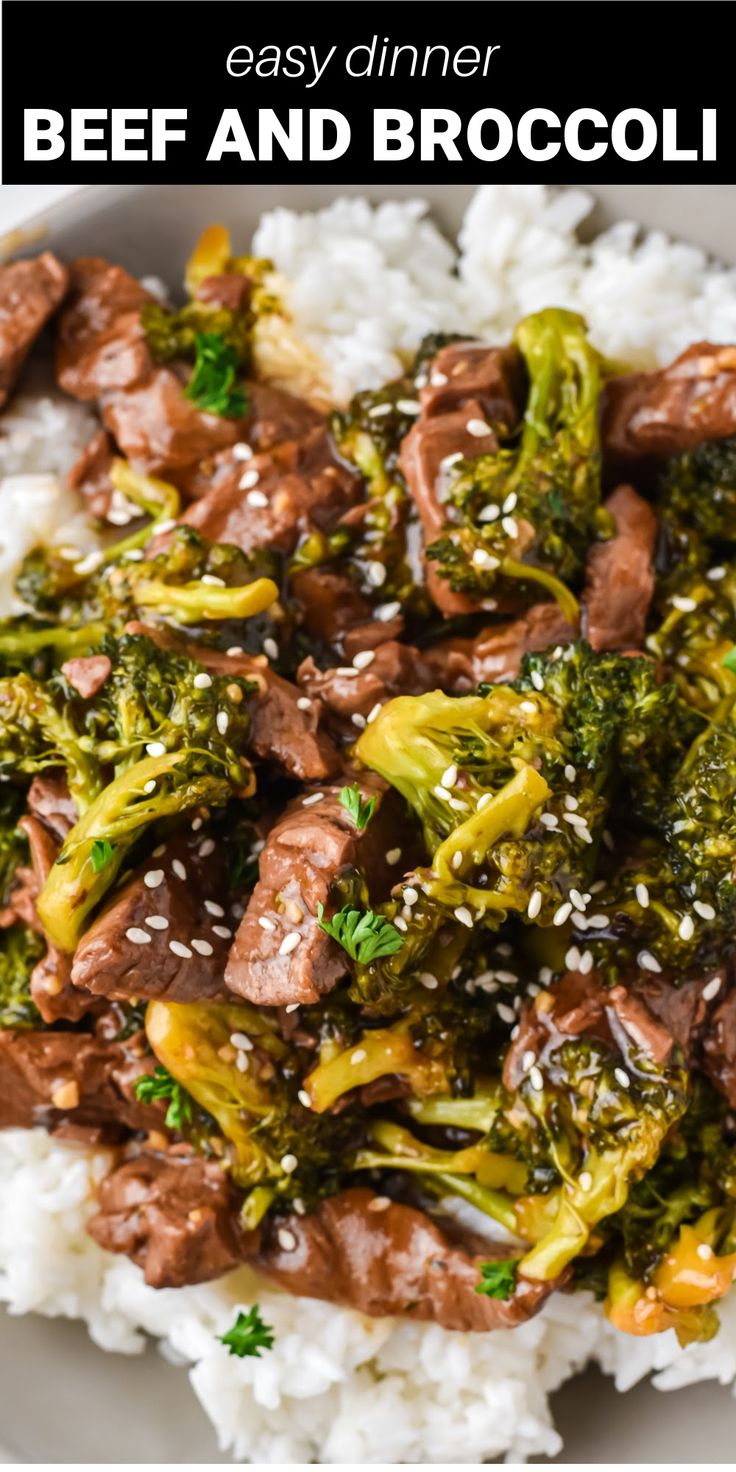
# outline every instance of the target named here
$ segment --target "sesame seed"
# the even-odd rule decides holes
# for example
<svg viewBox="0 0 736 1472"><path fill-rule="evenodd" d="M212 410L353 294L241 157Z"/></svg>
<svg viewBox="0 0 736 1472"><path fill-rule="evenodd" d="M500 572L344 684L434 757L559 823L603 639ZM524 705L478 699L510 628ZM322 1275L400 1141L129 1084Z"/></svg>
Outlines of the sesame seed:
<svg viewBox="0 0 736 1472"><path fill-rule="evenodd" d="M458 769L456 764L452 764L444 771L441 781L444 788L450 789L455 786L458 776Z"/></svg>
<svg viewBox="0 0 736 1472"><path fill-rule="evenodd" d="M437 978L432 974L428 972L422 972L419 976L419 980L422 986L429 990L437 989L439 984Z"/></svg>
<svg viewBox="0 0 736 1472"><path fill-rule="evenodd" d="M368 667L375 659L375 651L371 649L360 651L353 657L353 664L356 669L362 670Z"/></svg>
<svg viewBox="0 0 736 1472"><path fill-rule="evenodd" d="M480 512L477 519L479 523L489 523L498 519L501 514L501 509L496 503L489 503Z"/></svg>
<svg viewBox="0 0 736 1472"><path fill-rule="evenodd" d="M564 777L570 782L574 782L576 779L576 768L569 763L564 766Z"/></svg>
<svg viewBox="0 0 736 1472"><path fill-rule="evenodd" d="M151 936L141 928L137 927L130 927L125 933L128 940L132 943L138 945L144 945L151 943Z"/></svg>
<svg viewBox="0 0 736 1472"><path fill-rule="evenodd" d="M180 859L175 858L171 865L174 875L182 881L186 881L187 877L186 867Z"/></svg>
<svg viewBox="0 0 736 1472"><path fill-rule="evenodd" d="M287 1004L284 1010L288 1014L298 1011L300 1003L290 1003L292 1004Z"/></svg>
<svg viewBox="0 0 736 1472"><path fill-rule="evenodd" d="M234 658L243 655L244 651L243 647L235 645L228 648L226 652L227 656Z"/></svg>
<svg viewBox="0 0 736 1472"><path fill-rule="evenodd" d="M583 895L577 889L571 888L569 892L569 897L577 909L581 911L585 909L586 901Z"/></svg>
<svg viewBox="0 0 736 1472"><path fill-rule="evenodd" d="M384 1196L375 1196L372 1200L367 1203L367 1210L373 1213L380 1213L388 1209L392 1204L391 1198Z"/></svg>
<svg viewBox="0 0 736 1472"><path fill-rule="evenodd" d="M482 794L477 804L477 811L480 812L484 810L493 800L493 793L487 792Z"/></svg>
<svg viewBox="0 0 736 1472"><path fill-rule="evenodd" d="M453 854L451 862L453 870L457 871L461 868L463 860L463 855L462 851L458 850Z"/></svg>
<svg viewBox="0 0 736 1472"><path fill-rule="evenodd" d="M686 613L694 611L697 606L696 600L691 597L676 595L671 598L672 606L679 611Z"/></svg>
<svg viewBox="0 0 736 1472"><path fill-rule="evenodd" d="M253 1044L250 1038L244 1032L236 1031L230 1034L230 1042L236 1049L248 1051L252 1050Z"/></svg>
<svg viewBox="0 0 736 1472"><path fill-rule="evenodd" d="M520 703L520 709L526 713L532 714L536 714L538 709L535 702L529 700L525 700Z"/></svg>
<svg viewBox="0 0 736 1472"><path fill-rule="evenodd" d="M516 1015L511 1007L502 1001L497 1004L497 1013L501 1020L509 1024L515 1023Z"/></svg>
<svg viewBox="0 0 736 1472"><path fill-rule="evenodd" d="M201 955L206 956L211 956L213 953L213 948L210 942L200 939L192 939L191 944L194 950Z"/></svg>
<svg viewBox="0 0 736 1472"><path fill-rule="evenodd" d="M292 1153L286 1153L281 1159L280 1164L283 1171L288 1174L292 1173L297 1169L298 1161L296 1156Z"/></svg>
<svg viewBox="0 0 736 1472"><path fill-rule="evenodd" d="M718 993L721 988L722 979L719 975L710 980L703 989L702 996L704 1000L709 1001L713 999Z"/></svg>
<svg viewBox="0 0 736 1472"><path fill-rule="evenodd" d="M379 700L371 709L366 719L366 724L371 724L378 716L382 708L382 704Z"/></svg>
<svg viewBox="0 0 736 1472"><path fill-rule="evenodd" d="M374 611L376 618L380 621L387 622L394 618L400 612L401 606L399 601L392 601L376 607Z"/></svg>
<svg viewBox="0 0 736 1472"><path fill-rule="evenodd" d="M639 953L637 957L638 964L645 970L655 973L661 973L661 966L657 959L648 951L644 950Z"/></svg>
<svg viewBox="0 0 736 1472"><path fill-rule="evenodd" d="M280 1247L287 1252L293 1251L297 1245L297 1239L293 1232L284 1227L280 1227L277 1232L277 1236Z"/></svg>
<svg viewBox="0 0 736 1472"><path fill-rule="evenodd" d="M94 571L101 565L104 560L103 554L98 551L90 553L74 566L74 570L76 573L83 576Z"/></svg>
<svg viewBox="0 0 736 1472"><path fill-rule="evenodd" d="M191 830L195 832L199 831L203 825L203 818L197 815L192 821L191 826Z"/></svg>
<svg viewBox="0 0 736 1472"><path fill-rule="evenodd" d="M153 869L146 872L144 876L144 884L148 889L153 889L159 886L163 881L164 877L164 873L162 869Z"/></svg>
<svg viewBox="0 0 736 1472"><path fill-rule="evenodd" d="M368 411L368 417L379 417L392 412L393 407L391 403L382 403L371 407Z"/></svg>
<svg viewBox="0 0 736 1472"><path fill-rule="evenodd" d="M406 932L408 928L407 923L401 916L396 916L393 921L395 928L399 929L402 932Z"/></svg>
<svg viewBox="0 0 736 1472"><path fill-rule="evenodd" d="M603 930L609 926L609 918L603 914L596 914L586 917L586 925L590 928Z"/></svg>
<svg viewBox="0 0 736 1472"><path fill-rule="evenodd" d="M696 1250L697 1255L700 1259L705 1261L709 1260L714 1256L713 1249L708 1243L700 1243Z"/></svg>
<svg viewBox="0 0 736 1472"><path fill-rule="evenodd" d="M544 681L539 671L533 670L531 673L531 682L536 690L540 692L544 690Z"/></svg>
<svg viewBox="0 0 736 1472"><path fill-rule="evenodd" d="M629 1076L625 1070L617 1066L614 1070L614 1076L616 1080L622 1087L626 1088L630 1087L630 1080Z"/></svg>
<svg viewBox="0 0 736 1472"><path fill-rule="evenodd" d="M582 1171L578 1179L578 1183L581 1190L586 1193L590 1191L593 1183L593 1178L590 1172L586 1171Z"/></svg>
<svg viewBox="0 0 736 1472"><path fill-rule="evenodd" d="M724 578L727 570L725 566L717 566L710 569L706 572L706 579L713 581L718 581Z"/></svg>
<svg viewBox="0 0 736 1472"><path fill-rule="evenodd" d="M300 1089L298 1092L297 1097L300 1103L306 1108L311 1107L311 1098L308 1092L304 1089Z"/></svg>
<svg viewBox="0 0 736 1472"><path fill-rule="evenodd" d="M711 920L715 919L716 912L713 906L708 903L698 900L693 901L693 908L700 917L705 920Z"/></svg>
<svg viewBox="0 0 736 1472"><path fill-rule="evenodd" d="M636 886L636 897L639 904L642 908L648 908L650 901L649 891L647 885L640 881Z"/></svg>
<svg viewBox="0 0 736 1472"><path fill-rule="evenodd" d="M535 1063L536 1059L536 1055L533 1050L527 1050L522 1054L521 1067L523 1072L527 1073Z"/></svg>
<svg viewBox="0 0 736 1472"><path fill-rule="evenodd" d="M565 811L562 816L564 821L577 828L582 827L587 828L587 820L580 814L573 811Z"/></svg>
<svg viewBox="0 0 736 1472"><path fill-rule="evenodd" d="M589 974L593 967L594 961L592 951L585 949L581 956L578 971L583 975Z"/></svg>
<svg viewBox="0 0 736 1472"><path fill-rule="evenodd" d="M194 687L201 690L208 689L212 686L212 678L207 672L203 671L195 675L193 682Z"/></svg>
<svg viewBox="0 0 736 1472"><path fill-rule="evenodd" d="M475 417L467 421L465 427L468 434L478 438L483 437L492 433L491 428L485 420Z"/></svg>
<svg viewBox="0 0 736 1472"><path fill-rule="evenodd" d="M352 666L337 666L334 673L341 677L352 678L356 678L359 672L358 669Z"/></svg>
<svg viewBox="0 0 736 1472"><path fill-rule="evenodd" d="M360 712L355 712L351 717L351 723L361 730L364 729L367 723L365 718Z"/></svg>
<svg viewBox="0 0 736 1472"><path fill-rule="evenodd" d="M157 757L165 755L166 749L164 743L157 741L154 741L147 743L145 749L148 755L152 757Z"/></svg>
<svg viewBox="0 0 736 1472"><path fill-rule="evenodd" d="M540 816L540 822L545 826L551 829L558 828L558 819L556 815L552 813L542 813Z"/></svg>
<svg viewBox="0 0 736 1472"><path fill-rule="evenodd" d="M357 1048L351 1055L350 1060L351 1064L356 1065L367 1059L367 1053L365 1049L361 1048Z"/></svg>
<svg viewBox="0 0 736 1472"><path fill-rule="evenodd" d="M542 1073L538 1066L534 1065L530 1070L528 1075L530 1083L535 1092L542 1092L544 1088L544 1081Z"/></svg>
<svg viewBox="0 0 736 1472"><path fill-rule="evenodd" d="M452 795L450 791L441 784L437 784L433 789L434 795L438 797L442 801L449 801Z"/></svg>
<svg viewBox="0 0 736 1472"><path fill-rule="evenodd" d="M226 734L229 724L229 716L227 712L223 710L217 711L216 719L216 723L219 734L224 736Z"/></svg>
<svg viewBox="0 0 736 1472"><path fill-rule="evenodd" d="M180 958L187 959L191 958L192 952L188 946L176 940L169 941L169 949Z"/></svg>
<svg viewBox="0 0 736 1472"><path fill-rule="evenodd" d="M513 511L517 505L518 497L516 492L511 492L506 498L503 503L502 509L505 514L507 514Z"/></svg>
<svg viewBox="0 0 736 1472"><path fill-rule="evenodd" d="M418 415L421 411L421 404L416 400L403 398L396 401L396 408L401 412L408 415Z"/></svg>
<svg viewBox="0 0 736 1472"><path fill-rule="evenodd" d="M691 940L694 934L694 922L691 915L685 913L680 922L678 928L678 934L681 939L685 941Z"/></svg>
<svg viewBox="0 0 736 1472"><path fill-rule="evenodd" d="M535 889L531 895L527 907L527 914L530 919L535 919L540 913L542 905L542 895L540 891Z"/></svg>
<svg viewBox="0 0 736 1472"><path fill-rule="evenodd" d="M296 703L298 710L307 711L311 710L312 704L311 698L304 696L298 698Z"/></svg>
<svg viewBox="0 0 736 1472"><path fill-rule="evenodd" d="M565 958L565 964L568 969L572 971L578 971L581 959L581 953L577 947L573 946L568 949Z"/></svg>
<svg viewBox="0 0 736 1472"><path fill-rule="evenodd" d="M464 801L456 797L452 796L449 799L449 805L452 810L461 812L468 811L468 804Z"/></svg>
<svg viewBox="0 0 736 1472"><path fill-rule="evenodd" d="M417 889L411 886L407 886L403 891L403 900L406 905L411 906L416 903L419 897Z"/></svg>
<svg viewBox="0 0 736 1472"><path fill-rule="evenodd" d="M276 928L275 924L272 920L265 916L258 916L258 923L266 932L274 932Z"/></svg>
<svg viewBox="0 0 736 1472"><path fill-rule="evenodd" d="M448 380L448 376L439 370L436 369L432 371L429 382L434 386L443 386L447 384Z"/></svg>
<svg viewBox="0 0 736 1472"><path fill-rule="evenodd" d="M572 912L571 919L574 926L578 929L584 931L587 927L587 919L585 913L579 910L575 909Z"/></svg>
<svg viewBox="0 0 736 1472"><path fill-rule="evenodd" d="M234 460L241 461L245 461L251 459L253 455L253 451L250 445L244 442L238 442L232 448L232 455Z"/></svg>
<svg viewBox="0 0 736 1472"><path fill-rule="evenodd" d="M579 805L577 800L572 794L565 794L563 801L566 810L571 812L576 811Z"/></svg>
<svg viewBox="0 0 736 1472"><path fill-rule="evenodd" d="M562 903L554 913L552 922L554 926L562 926L571 915L573 907L571 903L567 901Z"/></svg>
<svg viewBox="0 0 736 1472"><path fill-rule="evenodd" d="M230 939L232 936L232 931L227 927L219 925L213 925L212 931L219 939Z"/></svg>
<svg viewBox="0 0 736 1472"><path fill-rule="evenodd" d="M456 464L464 459L462 452L458 451L449 454L443 457L440 462L440 470L445 471L450 469Z"/></svg>
<svg viewBox="0 0 736 1472"><path fill-rule="evenodd" d="M149 795L153 793L156 789L156 781L153 777L144 784L143 790L145 794Z"/></svg>
<svg viewBox="0 0 736 1472"><path fill-rule="evenodd" d="M386 862L392 866L399 862L402 852L401 848L396 847L386 851L385 856Z"/></svg>
<svg viewBox="0 0 736 1472"><path fill-rule="evenodd" d="M225 912L223 907L216 902L209 900L204 900L204 909L211 915L219 918L224 917Z"/></svg>
<svg viewBox="0 0 736 1472"><path fill-rule="evenodd" d="M248 1070L249 1062L246 1052L238 1051L236 1055L235 1061L237 1069L242 1073L246 1072Z"/></svg>
<svg viewBox="0 0 736 1472"><path fill-rule="evenodd" d="M294 931L287 934L282 941L279 950L279 955L289 955L297 948L301 940L301 936L298 932Z"/></svg>
<svg viewBox="0 0 736 1472"><path fill-rule="evenodd" d="M454 911L455 918L462 924L468 928L473 928L473 919L470 910L465 906L459 906Z"/></svg>
<svg viewBox="0 0 736 1472"><path fill-rule="evenodd" d="M204 585L222 587L226 586L224 579L211 573L204 573L200 580Z"/></svg>
<svg viewBox="0 0 736 1472"><path fill-rule="evenodd" d="M257 485L260 478L259 472L255 469L251 469L244 473L239 482L239 489L246 491Z"/></svg>
<svg viewBox="0 0 736 1472"><path fill-rule="evenodd" d="M268 637L263 640L262 648L267 657L271 659L277 659L279 654L279 650L277 642L272 637Z"/></svg>
<svg viewBox="0 0 736 1472"><path fill-rule="evenodd" d="M326 794L323 792L316 792L303 799L303 806L312 806L324 800Z"/></svg>
<svg viewBox="0 0 736 1472"><path fill-rule="evenodd" d="M247 495L246 499L248 504L252 507L262 509L268 507L268 498L264 492L260 490L252 490Z"/></svg>
<svg viewBox="0 0 736 1472"><path fill-rule="evenodd" d="M365 571L368 582L374 587L379 588L385 583L387 575L387 570L384 564L378 561L371 561L366 564Z"/></svg>
<svg viewBox="0 0 736 1472"><path fill-rule="evenodd" d="M166 930L169 926L169 920L163 915L154 914L150 916L146 917L145 924L154 930Z"/></svg>
<svg viewBox="0 0 736 1472"><path fill-rule="evenodd" d="M515 518L508 516L503 516L501 523L502 528L509 538L514 539L518 536L518 524Z"/></svg>
<svg viewBox="0 0 736 1472"><path fill-rule="evenodd" d="M486 570L494 570L500 566L500 560L484 548L476 548L472 555L472 564Z"/></svg>
<svg viewBox="0 0 736 1472"><path fill-rule="evenodd" d="M539 968L538 975L538 981L545 987L552 979L553 973L551 968L548 966L543 966Z"/></svg>

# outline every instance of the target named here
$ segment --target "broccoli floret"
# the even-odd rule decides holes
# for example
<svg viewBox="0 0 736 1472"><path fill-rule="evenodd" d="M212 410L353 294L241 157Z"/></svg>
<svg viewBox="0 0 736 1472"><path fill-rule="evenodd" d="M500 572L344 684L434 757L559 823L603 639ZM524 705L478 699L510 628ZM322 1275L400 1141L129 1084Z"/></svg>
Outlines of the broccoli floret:
<svg viewBox="0 0 736 1472"><path fill-rule="evenodd" d="M659 487L659 498L665 519L692 528L708 543L729 542L736 540L736 439L718 439L704 442L691 451L671 458L666 465Z"/></svg>
<svg viewBox="0 0 736 1472"><path fill-rule="evenodd" d="M30 976L35 966L43 957L45 950L43 939L23 923L16 923L0 932L0 1029L41 1026L40 1017L31 997L30 986Z"/></svg>
<svg viewBox="0 0 736 1472"><path fill-rule="evenodd" d="M89 744L84 743L70 702L57 682L43 683L21 673L0 681L0 769L8 778L19 773L32 775L54 765L66 768L69 789L81 812L99 796L103 783L100 765Z"/></svg>
<svg viewBox="0 0 736 1472"><path fill-rule="evenodd" d="M647 637L646 646L653 656L665 666L686 700L705 714L715 711L722 698L736 693L736 678L730 658L736 636L736 569L716 564L712 567L692 568L678 566L672 574L660 582L656 596L656 607L661 620L658 627Z"/></svg>
<svg viewBox="0 0 736 1472"><path fill-rule="evenodd" d="M18 867L27 861L28 846L25 834L18 828L18 821L24 812L25 798L23 790L6 781L0 784L0 908L6 905L11 890L15 885Z"/></svg>
<svg viewBox="0 0 736 1472"><path fill-rule="evenodd" d="M568 585L582 572L586 549L596 530L606 530L606 519L600 508L600 451L598 429L598 403L601 379L600 360L587 341L584 319L561 309L547 309L522 320L514 334L530 377L528 401L520 432L495 452L458 465L447 499L454 512L441 538L427 548L427 555L454 589L487 598L499 592L529 601L540 598L540 587L558 601L567 618L577 620L577 602Z"/></svg>

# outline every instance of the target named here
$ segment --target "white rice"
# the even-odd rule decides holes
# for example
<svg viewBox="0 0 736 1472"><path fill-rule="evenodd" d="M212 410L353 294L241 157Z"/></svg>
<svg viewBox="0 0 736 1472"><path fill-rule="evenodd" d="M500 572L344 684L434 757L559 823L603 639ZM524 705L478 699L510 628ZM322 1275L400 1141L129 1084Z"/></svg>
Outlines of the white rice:
<svg viewBox="0 0 736 1472"><path fill-rule="evenodd" d="M638 1340L617 1333L587 1296L555 1297L534 1321L508 1334L459 1335L428 1326L366 1319L357 1313L280 1294L244 1269L213 1285L154 1293L131 1262L104 1254L83 1231L108 1155L53 1142L42 1132L10 1130L0 1134L0 1295L12 1310L83 1319L100 1347L124 1353L141 1351L146 1333L157 1337L166 1356L189 1366L192 1385L217 1431L221 1446L238 1458L261 1462L476 1462L506 1454L519 1458L555 1453L561 1443L550 1422L547 1395L588 1361L596 1360L623 1391L654 1370L656 1386L669 1390L706 1378L729 1384L736 1378L736 1295L723 1307L721 1331L711 1343L680 1350L672 1333ZM290 278L289 304L296 330L322 359L337 400L391 377L425 332L442 329L506 336L520 315L542 305L561 304L583 311L601 351L634 364L663 361L697 338L736 341L736 272L712 263L698 250L621 224L587 246L574 233L590 209L590 198L576 190L557 194L538 186L490 186L477 193L462 226L459 255L441 236L418 201L371 208L362 200L341 201L311 216L276 210L261 221L253 246ZM78 503L64 487L64 474L91 430L88 411L47 394L39 399L23 393L0 421L0 604L7 603L10 570L39 536L85 543ZM259 1359L232 1359L214 1337L230 1325L236 1308L257 1302L277 1333L274 1349Z"/></svg>

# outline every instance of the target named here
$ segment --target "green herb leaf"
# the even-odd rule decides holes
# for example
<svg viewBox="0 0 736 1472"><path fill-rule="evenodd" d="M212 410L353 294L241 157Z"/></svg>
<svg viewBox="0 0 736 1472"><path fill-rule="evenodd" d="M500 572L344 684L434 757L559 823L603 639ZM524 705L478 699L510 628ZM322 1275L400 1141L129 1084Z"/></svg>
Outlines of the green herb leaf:
<svg viewBox="0 0 736 1472"><path fill-rule="evenodd" d="M391 923L370 910L361 911L346 905L329 920L324 920L324 906L318 904L318 922L323 931L335 939L352 958L362 964L367 964L380 957L397 953L403 945L403 938Z"/></svg>
<svg viewBox="0 0 736 1472"><path fill-rule="evenodd" d="M507 1259L498 1261L481 1263L480 1267L482 1278L481 1282L476 1288L476 1292L494 1299L507 1300L513 1295L516 1284L519 1259Z"/></svg>
<svg viewBox="0 0 736 1472"><path fill-rule="evenodd" d="M152 1074L144 1074L135 1081L134 1090L136 1097L144 1103L149 1103L159 1100L170 1100L169 1106L165 1118L166 1127L181 1131L192 1118L192 1098L164 1066L158 1065Z"/></svg>
<svg viewBox="0 0 736 1472"><path fill-rule="evenodd" d="M734 646L724 657L721 665L733 673L736 673L736 646Z"/></svg>
<svg viewBox="0 0 736 1472"><path fill-rule="evenodd" d="M238 362L236 350L220 335L215 333L196 333L195 338L195 367L184 393L200 409L223 417L238 418L243 416L249 403L242 388L236 385Z"/></svg>
<svg viewBox="0 0 736 1472"><path fill-rule="evenodd" d="M363 802L360 790L357 784L341 788L339 799L358 831L362 831L366 828L374 813L376 804L376 798L372 797Z"/></svg>
<svg viewBox="0 0 736 1472"><path fill-rule="evenodd" d="M95 873L101 872L111 860L115 851L115 846L105 839L98 839L93 842L90 855L92 867Z"/></svg>
<svg viewBox="0 0 736 1472"><path fill-rule="evenodd" d="M228 1348L229 1354L242 1358L250 1356L259 1357L262 1349L272 1349L274 1341L273 1328L263 1322L258 1305L254 1305L247 1314L240 1310L232 1327L223 1335L218 1337L219 1341Z"/></svg>

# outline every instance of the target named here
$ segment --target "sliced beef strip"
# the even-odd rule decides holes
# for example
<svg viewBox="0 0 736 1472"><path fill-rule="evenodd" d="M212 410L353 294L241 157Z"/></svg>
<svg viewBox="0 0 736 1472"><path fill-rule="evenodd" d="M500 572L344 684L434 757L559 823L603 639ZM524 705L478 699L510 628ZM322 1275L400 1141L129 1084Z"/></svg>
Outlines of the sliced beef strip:
<svg viewBox="0 0 736 1472"><path fill-rule="evenodd" d="M45 252L33 260L14 262L0 266L0 408L5 404L34 342L51 316L59 306L65 294L69 279L68 269L50 252Z"/></svg>
<svg viewBox="0 0 736 1472"><path fill-rule="evenodd" d="M552 1005L547 1009L535 1004L525 1004L520 1015L518 1033L507 1054L503 1072L504 1084L511 1090L517 1088L524 1075L524 1054L531 1052L543 1062L546 1051L558 1047L566 1037L593 1036L624 1050L630 1045L645 1052L657 1065L667 1062L676 1039L663 1019L664 1009L659 1012L648 1005L646 994L621 985L606 990L597 973L593 971L586 975L568 971L551 990Z"/></svg>
<svg viewBox="0 0 736 1472"><path fill-rule="evenodd" d="M106 519L111 506L114 490L110 476L110 470L115 452L113 441L105 429L100 429L93 437L75 462L68 474L68 482L71 488L78 491L84 497L88 511L94 517L102 521Z"/></svg>
<svg viewBox="0 0 736 1472"><path fill-rule="evenodd" d="M615 534L610 540L593 545L588 555L586 570L586 584L581 603L581 631L596 651L638 649L643 646L647 617L654 590L654 552L657 530L657 520L652 508L631 486L621 485L608 499L605 504L615 523Z"/></svg>
<svg viewBox="0 0 736 1472"><path fill-rule="evenodd" d="M442 348L427 368L428 382L419 395L425 418L446 414L472 403L480 407L484 419L494 427L502 427L508 432L514 429L519 418L517 406L523 389L523 364L519 352L514 346L490 347L471 342L456 342Z"/></svg>
<svg viewBox="0 0 736 1472"><path fill-rule="evenodd" d="M170 1151L166 1154L140 1153L123 1163L104 1179L99 1189L99 1211L87 1222L87 1229L97 1244L108 1251L126 1254L144 1270L145 1281L154 1288L174 1288L209 1281L231 1270L257 1250L257 1234L245 1232L240 1224L237 1198L220 1163Z"/></svg>
<svg viewBox="0 0 736 1472"><path fill-rule="evenodd" d="M103 687L112 671L112 662L106 654L75 657L68 660L62 665L62 672L67 681L78 694L87 700L94 697Z"/></svg>
<svg viewBox="0 0 736 1472"><path fill-rule="evenodd" d="M58 1020L77 1021L90 1007L92 1000L90 996L75 989L71 984L71 959L61 952L47 936L37 915L36 900L67 834L76 820L76 808L64 779L51 772L35 777L28 792L29 813L20 820L19 826L28 839L31 861L30 869L23 867L18 872L19 886L10 896L10 907L44 938L47 948L44 956L33 969L30 980L32 998L45 1022L52 1023Z"/></svg>
<svg viewBox="0 0 736 1472"><path fill-rule="evenodd" d="M731 989L715 1008L702 1042L703 1065L712 1083L726 1098L732 1106L736 1108L736 989Z"/></svg>
<svg viewBox="0 0 736 1472"><path fill-rule="evenodd" d="M204 278L197 287L194 294L196 300L205 304L225 309L234 313L240 313L248 307L251 291L250 282L246 276L235 272L225 272Z"/></svg>
<svg viewBox="0 0 736 1472"><path fill-rule="evenodd" d="M610 379L603 392L602 435L605 452L621 462L648 457L663 457L693 449L704 441L733 436L736 432L736 347L700 342L690 346L665 368L650 373L636 373Z"/></svg>
<svg viewBox="0 0 736 1472"><path fill-rule="evenodd" d="M439 416L419 419L402 442L399 464L419 514L425 548L441 535L446 524L447 514L444 499L452 477L452 470L442 466L448 457L458 454L470 460L498 450L497 438L490 428L487 434L477 436L468 432L467 425L475 420L485 423L482 405L477 401L470 401L465 407ZM455 592L446 579L440 577L435 564L430 559L426 564L427 587L431 597L442 613L449 616L472 612L480 606L479 602L466 594Z"/></svg>
<svg viewBox="0 0 736 1472"><path fill-rule="evenodd" d="M320 671L311 655L303 661L297 672L297 679L301 688L310 699L323 705L337 731L346 738L356 740L356 728L361 729L372 710L397 694L421 694L435 687L438 683L436 674L422 654L412 646L389 640L366 652L372 655L369 664L361 669L351 666L341 666Z"/></svg>
<svg viewBox="0 0 736 1472"><path fill-rule="evenodd" d="M290 590L301 614L303 625L311 637L327 647L331 647L350 661L356 653L400 636L404 626L403 614L399 612L387 620L377 617L370 603L351 578L323 564L294 573L290 579Z"/></svg>
<svg viewBox="0 0 736 1472"><path fill-rule="evenodd" d="M512 1327L532 1317L554 1285L522 1280L511 1298L504 1301L478 1294L480 1263L490 1255L476 1256L454 1244L426 1214L410 1206L377 1198L368 1188L352 1188L322 1202L312 1215L281 1218L278 1227L268 1227L256 1265L282 1287L295 1294L341 1304L375 1317L401 1315L416 1321L432 1321L447 1329L469 1332ZM493 1252L494 1257L512 1256L515 1250L504 1246Z"/></svg>
<svg viewBox="0 0 736 1472"><path fill-rule="evenodd" d="M134 621L126 626L126 632L146 634L161 647L175 649L197 659L210 673L229 674L249 679L258 685L251 704L250 748L257 758L272 763L288 775L302 781L319 781L334 775L341 767L340 756L326 731L320 729L320 707L314 704L307 708L299 703L303 699L298 688L272 670L264 656L252 656L245 653L233 655L201 645L186 642L160 627L148 626Z"/></svg>
<svg viewBox="0 0 736 1472"><path fill-rule="evenodd" d="M225 973L226 985L239 996L268 1007L316 1002L345 976L349 968L345 951L318 927L317 908L320 902L329 913L332 882L345 870L362 868L373 900L387 896L396 875L386 859L387 852L406 839L407 819L397 795L372 773L345 774L357 782L364 800L374 795L377 801L374 815L362 833L357 831L339 800L342 783L320 787L293 800L269 834L260 857L260 875L235 938ZM288 949L291 936L299 937L294 949Z"/></svg>
<svg viewBox="0 0 736 1472"><path fill-rule="evenodd" d="M24 1030L0 1031L0 1128L42 1126L52 1133L90 1141L118 1141L131 1131L162 1131L165 1109L160 1103L144 1104L135 1097L134 1087L136 1080L156 1063L145 1050L141 1037L134 1037L124 1043L107 1042L85 1033Z"/></svg>
<svg viewBox="0 0 736 1472"><path fill-rule="evenodd" d="M509 623L489 627L471 639L455 638L441 641L424 651L423 658L435 678L435 682L446 691L460 692L474 689L480 682L497 683L512 680L518 675L524 653L541 652L552 646L568 644L577 637L577 632L567 621L556 603L533 605L523 616Z"/></svg>
<svg viewBox="0 0 736 1472"><path fill-rule="evenodd" d="M71 971L73 985L114 1000L162 998L177 1002L190 1002L213 998L224 994L224 969L233 932L233 918L228 907L226 862L222 845L202 830L176 835L143 862L95 919L77 946Z"/></svg>
<svg viewBox="0 0 736 1472"><path fill-rule="evenodd" d="M328 431L319 425L300 440L285 442L244 462L234 462L206 495L194 501L181 519L209 540L235 544L248 554L265 547L287 555L293 552L302 536L311 532L330 529L348 506L353 505L361 491L359 477L336 458Z"/></svg>

